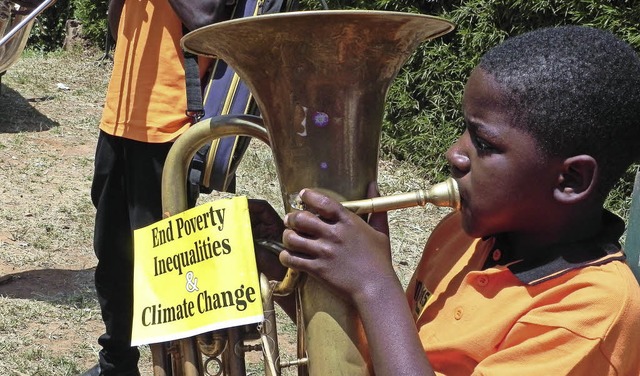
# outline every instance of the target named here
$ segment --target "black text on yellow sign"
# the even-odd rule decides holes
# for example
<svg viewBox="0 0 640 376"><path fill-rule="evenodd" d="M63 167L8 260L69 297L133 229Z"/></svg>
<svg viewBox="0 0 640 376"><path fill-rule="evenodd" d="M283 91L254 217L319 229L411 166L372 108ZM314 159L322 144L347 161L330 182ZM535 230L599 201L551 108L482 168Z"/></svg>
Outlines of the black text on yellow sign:
<svg viewBox="0 0 640 376"><path fill-rule="evenodd" d="M212 330L258 322L263 319L262 306L247 201L246 197L236 197L202 205L135 231L134 302L134 319L132 333L132 346L183 338Z"/></svg>

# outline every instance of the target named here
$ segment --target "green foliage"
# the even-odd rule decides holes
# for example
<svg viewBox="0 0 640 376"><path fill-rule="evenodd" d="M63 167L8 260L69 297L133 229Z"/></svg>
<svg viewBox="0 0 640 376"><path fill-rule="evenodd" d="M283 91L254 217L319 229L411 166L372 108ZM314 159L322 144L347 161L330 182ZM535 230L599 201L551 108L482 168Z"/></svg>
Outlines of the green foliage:
<svg viewBox="0 0 640 376"><path fill-rule="evenodd" d="M629 211L631 204L635 176L640 166L634 165L629 168L618 184L609 195L605 204L605 206L617 214L624 218L629 218Z"/></svg>
<svg viewBox="0 0 640 376"><path fill-rule="evenodd" d="M330 9L349 9L353 8L421 13L444 18L456 24L454 32L430 42L422 44L400 72L388 94L386 112L383 128L382 145L384 153L399 159L409 161L419 166L427 179L437 181L444 179L449 172L443 154L463 129L461 106L461 97L466 79L482 54L487 50L510 36L516 35L541 27L570 24L588 25L608 30L627 41L640 51L640 4L633 0L473 0L459 1L430 0L327 0ZM609 197L608 206L623 216L632 190L634 174L628 172ZM317 0L304 0L305 5L314 9L319 9Z"/></svg>
<svg viewBox="0 0 640 376"><path fill-rule="evenodd" d="M71 19L73 13L70 0L57 0L55 3L46 9L39 15L34 23L28 42L30 47L36 49L44 51L52 51L62 47L65 35L65 28L66 20Z"/></svg>
<svg viewBox="0 0 640 376"><path fill-rule="evenodd" d="M408 61L389 90L382 139L383 152L398 159L410 161L420 167L424 176L431 181L441 180L449 173L443 155L462 130L461 96L467 76L485 51L508 37L541 27L568 24L588 25L608 30L626 40L640 52L640 4L634 0L416 0L326 0L330 9L362 9L396 11L428 14L449 20L457 26L454 32L422 45ZM36 44L47 50L62 46L65 20L72 16L82 22L85 36L96 45L103 43L106 27L107 0L60 0L42 16L40 25L35 27L32 39L39 40ZM634 174L628 174L611 194L610 205L623 211L625 197L630 197ZM302 9L322 9L322 0L301 0Z"/></svg>
<svg viewBox="0 0 640 376"><path fill-rule="evenodd" d="M83 30L82 37L92 44L97 45L103 45L106 32L106 24L107 0L57 0L55 3L43 11L37 18L30 35L28 43L30 48L45 51L51 51L62 48L66 34L66 22L71 19L75 19L81 22Z"/></svg>
<svg viewBox="0 0 640 376"><path fill-rule="evenodd" d="M104 42L107 28L107 16L108 0L102 0L98 1L92 0L71 0L73 3L75 19L80 20L83 28L83 37L95 45L101 46Z"/></svg>

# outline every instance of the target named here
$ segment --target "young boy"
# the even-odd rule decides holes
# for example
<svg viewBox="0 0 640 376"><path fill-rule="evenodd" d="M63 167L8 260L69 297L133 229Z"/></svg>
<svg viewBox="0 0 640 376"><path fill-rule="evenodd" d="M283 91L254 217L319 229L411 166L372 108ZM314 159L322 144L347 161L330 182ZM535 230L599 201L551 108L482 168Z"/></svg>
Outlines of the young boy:
<svg viewBox="0 0 640 376"><path fill-rule="evenodd" d="M624 229L624 221L602 208L607 193L640 152L640 60L634 50L609 33L588 27L573 26L542 29L512 38L486 53L467 81L463 101L466 130L446 155L460 190L462 209L446 217L434 230L405 294L392 267L385 215L371 215L368 223L317 191L306 189L300 195L308 211L296 211L285 215L284 250L279 257L283 265L318 277L357 308L363 323L376 375L640 375L640 287L626 264L618 240Z"/></svg>

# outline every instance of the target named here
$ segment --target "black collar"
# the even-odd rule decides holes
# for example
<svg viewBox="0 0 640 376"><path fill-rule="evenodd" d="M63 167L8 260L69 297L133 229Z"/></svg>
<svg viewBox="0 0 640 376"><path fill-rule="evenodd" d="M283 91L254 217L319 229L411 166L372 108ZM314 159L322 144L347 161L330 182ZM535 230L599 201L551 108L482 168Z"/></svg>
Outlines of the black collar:
<svg viewBox="0 0 640 376"><path fill-rule="evenodd" d="M499 265L507 266L520 281L528 285L534 285L559 276L576 269L591 265L600 265L615 260L624 260L625 256L621 249L619 239L625 228L624 220L606 210L603 213L603 228L601 232L589 239L573 243L565 244L546 249L538 253L532 253L532 257L523 259L516 259L510 246L504 238L499 236L494 237L495 241L492 249L488 256L484 266L485 269Z"/></svg>

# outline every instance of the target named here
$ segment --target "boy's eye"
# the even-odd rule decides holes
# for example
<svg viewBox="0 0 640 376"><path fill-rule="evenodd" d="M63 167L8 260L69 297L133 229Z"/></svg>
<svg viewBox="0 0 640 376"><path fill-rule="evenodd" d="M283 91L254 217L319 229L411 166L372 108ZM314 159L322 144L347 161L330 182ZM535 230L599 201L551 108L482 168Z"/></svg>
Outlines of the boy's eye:
<svg viewBox="0 0 640 376"><path fill-rule="evenodd" d="M465 119L465 126L471 141L478 153L482 155L487 154L495 153L499 152L498 147L493 143L483 136L479 129L480 128L477 123L466 121Z"/></svg>
<svg viewBox="0 0 640 376"><path fill-rule="evenodd" d="M472 141L475 146L479 152L486 153L497 151L496 150L494 146L482 138L474 135L472 138Z"/></svg>

